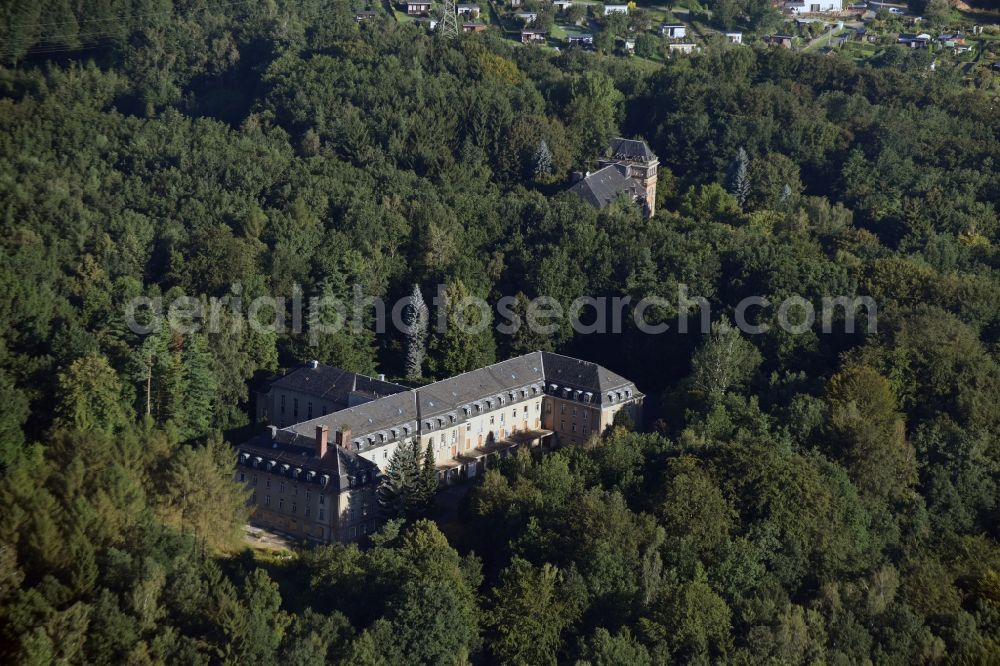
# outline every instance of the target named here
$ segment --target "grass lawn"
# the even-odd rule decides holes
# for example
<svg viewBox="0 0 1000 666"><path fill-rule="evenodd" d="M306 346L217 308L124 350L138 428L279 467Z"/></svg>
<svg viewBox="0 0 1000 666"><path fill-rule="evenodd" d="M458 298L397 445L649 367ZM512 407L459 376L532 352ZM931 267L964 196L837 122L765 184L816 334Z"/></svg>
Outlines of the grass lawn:
<svg viewBox="0 0 1000 666"><path fill-rule="evenodd" d="M565 40L566 36L566 30L561 26L557 24L553 24L550 30L550 38L558 40Z"/></svg>

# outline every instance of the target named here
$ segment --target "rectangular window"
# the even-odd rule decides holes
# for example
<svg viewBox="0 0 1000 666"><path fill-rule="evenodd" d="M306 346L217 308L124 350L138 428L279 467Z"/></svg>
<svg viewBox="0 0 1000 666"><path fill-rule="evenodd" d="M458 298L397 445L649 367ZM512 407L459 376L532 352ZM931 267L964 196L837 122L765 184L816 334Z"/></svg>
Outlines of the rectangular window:
<svg viewBox="0 0 1000 666"><path fill-rule="evenodd" d="M560 429L561 431L565 431L565 421L560 421Z"/></svg>
<svg viewBox="0 0 1000 666"><path fill-rule="evenodd" d="M279 486L279 493L284 493L285 487L284 483L280 481Z"/></svg>
<svg viewBox="0 0 1000 666"><path fill-rule="evenodd" d="M490 418L490 425L493 425L495 422L495 416L491 415Z"/></svg>
<svg viewBox="0 0 1000 666"><path fill-rule="evenodd" d="M293 513L293 514L297 512L297 505L294 501L291 505L291 513Z"/></svg>
<svg viewBox="0 0 1000 666"><path fill-rule="evenodd" d="M582 429L582 432L585 437L588 433L588 428L585 424Z"/></svg>
<svg viewBox="0 0 1000 666"><path fill-rule="evenodd" d="M572 425L572 432L576 433L576 425L574 422Z"/></svg>
<svg viewBox="0 0 1000 666"><path fill-rule="evenodd" d="M504 423L504 416L506 416L502 413L500 413L500 422L501 424Z"/></svg>
<svg viewBox="0 0 1000 666"><path fill-rule="evenodd" d="M265 505L270 505L270 497L269 495L265 495Z"/></svg>
<svg viewBox="0 0 1000 666"><path fill-rule="evenodd" d="M307 403L307 420L311 420L313 417L313 405L311 401Z"/></svg>
<svg viewBox="0 0 1000 666"><path fill-rule="evenodd" d="M320 505L324 505L325 503L325 495L321 494L319 497L319 503Z"/></svg>
<svg viewBox="0 0 1000 666"><path fill-rule="evenodd" d="M310 515L310 509L307 505L304 510L304 515L307 517L311 516Z"/></svg>
<svg viewBox="0 0 1000 666"><path fill-rule="evenodd" d="M279 499L279 510L283 510L284 501L283 499Z"/></svg>
<svg viewBox="0 0 1000 666"><path fill-rule="evenodd" d="M245 473L241 472L240 471L239 480L241 482L245 482Z"/></svg>
<svg viewBox="0 0 1000 666"><path fill-rule="evenodd" d="M294 397L293 402L293 416L297 418L298 416L298 399Z"/></svg>
<svg viewBox="0 0 1000 666"><path fill-rule="evenodd" d="M528 405L524 405L523 410L523 411L526 415L528 412Z"/></svg>
<svg viewBox="0 0 1000 666"><path fill-rule="evenodd" d="M268 478L265 480L265 484L266 488L270 488L271 486L271 482L270 478Z"/></svg>
<svg viewBox="0 0 1000 666"><path fill-rule="evenodd" d="M280 398L280 410L282 414L284 414L286 410L286 397L283 393Z"/></svg>
<svg viewBox="0 0 1000 666"><path fill-rule="evenodd" d="M311 498L311 494L308 490L307 492L306 490L305 497L306 502L309 502Z"/></svg>
<svg viewBox="0 0 1000 666"><path fill-rule="evenodd" d="M324 519L324 510L322 509L319 510L318 519L321 521L325 520Z"/></svg>
<svg viewBox="0 0 1000 666"><path fill-rule="evenodd" d="M256 485L257 483L257 475L253 475L251 481L252 485Z"/></svg>
<svg viewBox="0 0 1000 666"><path fill-rule="evenodd" d="M577 415L577 408L574 406L572 410L572 415L575 416Z"/></svg>

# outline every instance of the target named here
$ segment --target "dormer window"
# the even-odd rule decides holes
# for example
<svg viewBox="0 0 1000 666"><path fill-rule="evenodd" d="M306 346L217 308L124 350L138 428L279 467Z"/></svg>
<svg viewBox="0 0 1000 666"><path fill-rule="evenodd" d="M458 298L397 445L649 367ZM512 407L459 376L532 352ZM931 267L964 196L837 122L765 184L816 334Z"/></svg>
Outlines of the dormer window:
<svg viewBox="0 0 1000 666"><path fill-rule="evenodd" d="M626 389L625 394L627 398L631 398L632 397L632 393L631 389Z"/></svg>
<svg viewBox="0 0 1000 666"><path fill-rule="evenodd" d="M397 429L391 429L391 436L394 440L395 439L398 437L398 433Z"/></svg>

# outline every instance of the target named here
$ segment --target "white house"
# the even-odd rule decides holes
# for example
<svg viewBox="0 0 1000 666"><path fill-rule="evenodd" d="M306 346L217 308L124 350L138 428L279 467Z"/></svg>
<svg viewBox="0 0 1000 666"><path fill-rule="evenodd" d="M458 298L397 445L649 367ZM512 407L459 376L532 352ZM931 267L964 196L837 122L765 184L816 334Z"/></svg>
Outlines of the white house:
<svg viewBox="0 0 1000 666"><path fill-rule="evenodd" d="M686 37L686 26L682 24L662 24L659 31L660 36L675 39Z"/></svg>
<svg viewBox="0 0 1000 666"><path fill-rule="evenodd" d="M553 5L558 12L565 12L573 4L571 0L554 0Z"/></svg>
<svg viewBox="0 0 1000 666"><path fill-rule="evenodd" d="M816 13L839 12L844 10L843 0L804 0L802 3L793 3L797 5L801 4L794 13Z"/></svg>
<svg viewBox="0 0 1000 666"><path fill-rule="evenodd" d="M685 54L690 54L694 52L696 48L696 45L692 43L673 43L669 45L669 52L672 54L676 53Z"/></svg>
<svg viewBox="0 0 1000 666"><path fill-rule="evenodd" d="M525 24L529 24L534 23L537 19L537 13L533 12L518 12L516 15L517 18Z"/></svg>
<svg viewBox="0 0 1000 666"><path fill-rule="evenodd" d="M605 16L609 15L613 13L619 13L628 14L628 4L608 4L604 6L604 14Z"/></svg>
<svg viewBox="0 0 1000 666"><path fill-rule="evenodd" d="M740 32L728 32L724 35L730 43L737 44L742 44L743 34Z"/></svg>

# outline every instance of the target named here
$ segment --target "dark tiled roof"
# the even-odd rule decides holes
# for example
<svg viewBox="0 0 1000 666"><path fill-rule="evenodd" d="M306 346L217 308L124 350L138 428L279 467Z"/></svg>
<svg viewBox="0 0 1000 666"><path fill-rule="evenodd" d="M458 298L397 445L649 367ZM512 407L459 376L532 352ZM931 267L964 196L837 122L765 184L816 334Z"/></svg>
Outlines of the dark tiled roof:
<svg viewBox="0 0 1000 666"><path fill-rule="evenodd" d="M406 387L323 364L306 364L273 381L270 386L325 398L346 405L349 401L349 395L354 392L373 397L389 395L408 390Z"/></svg>
<svg viewBox="0 0 1000 666"><path fill-rule="evenodd" d="M595 363L590 362L550 352L541 352L542 362L544 366L545 380L550 386L554 384L560 388L568 388L593 393L595 402L603 404L608 403L607 396L608 392L616 392L633 386L629 380Z"/></svg>
<svg viewBox="0 0 1000 666"><path fill-rule="evenodd" d="M658 159L648 146L644 141L625 139L620 137L613 140L609 149L609 156L616 159L635 161L650 161ZM665 26L668 27L683 27L681 26Z"/></svg>
<svg viewBox="0 0 1000 666"><path fill-rule="evenodd" d="M528 354L510 359L433 383L417 390L419 402L420 415L422 419L444 415L477 401L503 396L505 400L509 400L509 391L529 388L535 384L540 392L544 382L544 378L540 352L533 352ZM465 420L460 412L455 420Z"/></svg>
<svg viewBox="0 0 1000 666"><path fill-rule="evenodd" d="M310 437L303 437L287 430L278 430L272 438L270 430L238 446L239 462L243 465L263 471L282 475L301 482L314 482L320 485L323 474L329 478L325 488L336 491L349 487L349 476L357 477L370 472L372 481L378 475L378 466L350 451L336 446L331 438L326 455L320 460L315 453L315 433Z"/></svg>
<svg viewBox="0 0 1000 666"><path fill-rule="evenodd" d="M278 430L273 437L268 433L246 443L240 449L254 450L282 464L308 465L311 469L336 470L339 456L340 470L362 468L371 464L358 455L427 431L466 421L466 408L470 417L481 412L474 407L478 403L483 411L497 410L500 402L518 402L528 397L546 393L602 406L641 396L630 381L597 364L553 353L536 351L433 383L418 389L402 391ZM314 452L317 426L328 427L329 453L322 461L316 459ZM349 451L338 449L335 436L346 427L350 430Z"/></svg>
<svg viewBox="0 0 1000 666"><path fill-rule="evenodd" d="M290 426L285 430L307 438L315 438L315 427L324 425L329 428L329 437L333 440L336 432L346 426L351 429L351 440L373 436L377 445L383 443L379 434L385 434L385 443L412 435L416 430L417 415L416 392L412 390L402 392L364 403ZM409 427L409 433L403 432L403 426ZM394 438L391 431L394 428L398 430ZM360 450L366 450L363 445Z"/></svg>
<svg viewBox="0 0 1000 666"><path fill-rule="evenodd" d="M644 194L644 190L636 180L625 176L621 172L615 165L609 165L589 175L571 187L569 191L575 193L592 206L599 209L605 207L621 193L626 193L634 197Z"/></svg>

